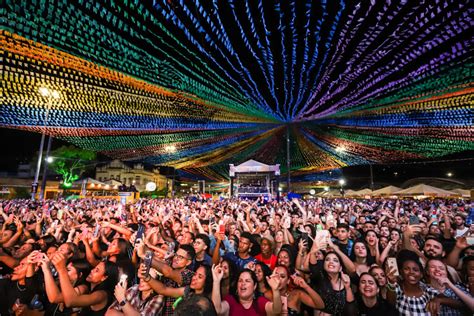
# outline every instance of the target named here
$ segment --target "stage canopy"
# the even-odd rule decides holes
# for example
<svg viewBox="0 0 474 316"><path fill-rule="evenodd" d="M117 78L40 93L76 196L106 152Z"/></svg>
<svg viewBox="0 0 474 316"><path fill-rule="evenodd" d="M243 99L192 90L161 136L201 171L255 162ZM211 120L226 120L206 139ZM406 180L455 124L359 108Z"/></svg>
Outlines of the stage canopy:
<svg viewBox="0 0 474 316"><path fill-rule="evenodd" d="M473 59L472 49L474 33L468 0L408 1L239 0L177 1L162 0L138 1L5 0L0 36L2 44L2 97L0 113L0 126L47 133L76 145L118 159L173 166L188 174L218 180L228 178L228 166L253 159L272 165L281 164L282 174L286 172L286 148L288 135L292 170L301 175L350 165L433 158L474 148L472 123Z"/></svg>

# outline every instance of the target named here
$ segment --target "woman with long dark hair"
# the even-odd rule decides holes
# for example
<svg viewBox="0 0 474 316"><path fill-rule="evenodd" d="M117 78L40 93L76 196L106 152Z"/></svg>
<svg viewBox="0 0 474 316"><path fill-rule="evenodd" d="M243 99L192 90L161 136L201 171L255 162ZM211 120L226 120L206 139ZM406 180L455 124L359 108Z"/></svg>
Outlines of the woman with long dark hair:
<svg viewBox="0 0 474 316"><path fill-rule="evenodd" d="M311 288L302 277L294 275L290 276L288 268L280 265L276 267L274 271L281 278L280 294L282 302L282 315L297 316L303 315L302 306L303 304L311 308L320 310L324 308L324 303L318 293Z"/></svg>
<svg viewBox="0 0 474 316"><path fill-rule="evenodd" d="M147 275L143 272L147 270L142 265L138 275L140 280L139 283L127 289L125 285L118 283L115 288L115 292L114 292L116 300L109 308L106 313L106 316L142 315L156 315L161 311L163 304L163 297L158 295L151 287L148 281L151 279L151 274Z"/></svg>
<svg viewBox="0 0 474 316"><path fill-rule="evenodd" d="M315 285L314 288L324 301L325 306L320 315L325 315L329 314L334 315L356 315L356 310L354 307L354 295L351 288L351 284L349 276L343 272L343 266L341 257L336 252L329 252L325 254L323 261L318 261L315 265L311 265L310 268L313 280Z"/></svg>
<svg viewBox="0 0 474 316"><path fill-rule="evenodd" d="M196 271L192 278L190 285L183 287L176 288L168 287L161 282L152 278L147 281L150 285L157 293L165 296L177 298L182 297L186 298L194 294L204 295L205 296L210 297L212 292L213 281L211 269L208 265L201 265ZM147 267L141 266L141 273L143 274Z"/></svg>
<svg viewBox="0 0 474 316"><path fill-rule="evenodd" d="M43 272L45 288L48 300L51 304L46 312L49 315L53 315L57 316L62 315L75 315L80 311L80 307L75 309L65 306L64 297L56 282L50 267L50 262L48 257L44 253L41 262L41 267ZM89 292L89 286L86 281L86 278L92 268L86 260L77 259L70 262L67 266L68 277L75 291L79 294L85 294Z"/></svg>
<svg viewBox="0 0 474 316"><path fill-rule="evenodd" d="M377 316L381 315L388 316L395 316L398 314L393 306L392 306L380 296L380 288L377 281L375 277L368 273L365 272L360 275L359 279L357 301L358 312L360 315L373 316Z"/></svg>
<svg viewBox="0 0 474 316"><path fill-rule="evenodd" d="M223 277L221 281L221 293L223 297L229 294L234 292L236 288L237 279L236 278L238 271L237 267L234 263L234 262L227 258L222 258L221 263L220 262L223 272Z"/></svg>
<svg viewBox="0 0 474 316"><path fill-rule="evenodd" d="M350 258L353 262L355 266L357 276L365 272L368 272L371 265L375 262L374 258L371 254L368 245L364 241L359 240L354 243L352 250L352 253L350 254Z"/></svg>
<svg viewBox="0 0 474 316"><path fill-rule="evenodd" d="M258 261L255 263L255 268L254 270L257 278L258 284L258 292L269 300L272 300L272 292L270 287L268 284L266 277L268 277L273 273L265 263Z"/></svg>
<svg viewBox="0 0 474 316"><path fill-rule="evenodd" d="M91 285L91 292L87 294L82 294L75 291L68 276L66 264L66 258L63 253L53 256L52 262L58 272L61 290L66 307L83 307L79 315L98 316L104 315L108 307L113 301L113 292L118 280L118 269L115 263L108 261L101 261L90 273L86 279Z"/></svg>

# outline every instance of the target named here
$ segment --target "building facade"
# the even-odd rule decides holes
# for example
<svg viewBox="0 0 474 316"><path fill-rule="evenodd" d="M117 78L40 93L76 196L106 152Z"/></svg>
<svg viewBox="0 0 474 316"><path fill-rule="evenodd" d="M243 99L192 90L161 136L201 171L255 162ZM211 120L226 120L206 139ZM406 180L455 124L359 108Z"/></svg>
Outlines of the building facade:
<svg viewBox="0 0 474 316"><path fill-rule="evenodd" d="M152 182L156 183L157 189L155 190L162 190L168 186L171 190L171 180L160 174L158 168L154 168L151 170L146 170L142 164L135 164L130 166L118 160L114 160L107 165L101 166L96 168L96 174L95 179L101 182L111 180L115 180L127 186L134 185L138 191L144 191L147 183Z"/></svg>

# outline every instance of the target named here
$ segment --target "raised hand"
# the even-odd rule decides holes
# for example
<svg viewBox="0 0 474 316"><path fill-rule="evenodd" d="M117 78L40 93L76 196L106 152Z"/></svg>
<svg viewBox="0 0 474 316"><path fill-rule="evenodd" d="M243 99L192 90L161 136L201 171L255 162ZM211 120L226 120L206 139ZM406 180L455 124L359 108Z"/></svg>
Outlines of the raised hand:
<svg viewBox="0 0 474 316"><path fill-rule="evenodd" d="M272 290L273 291L278 291L281 285L281 279L279 275L278 275L275 270L272 275L267 277L266 278L269 285Z"/></svg>
<svg viewBox="0 0 474 316"><path fill-rule="evenodd" d="M220 282L222 280L223 276L224 273L222 268L220 264L216 265L214 265L212 266L212 270L213 280L216 282Z"/></svg>
<svg viewBox="0 0 474 316"><path fill-rule="evenodd" d="M252 261L250 262L246 265L247 270L248 269L249 269L253 271L255 271L255 262Z"/></svg>
<svg viewBox="0 0 474 316"><path fill-rule="evenodd" d="M37 264L39 260L41 255L40 251L36 250L35 250L28 255L27 260L27 264Z"/></svg>
<svg viewBox="0 0 474 316"><path fill-rule="evenodd" d="M464 249L469 247L469 243L468 245L466 237L460 237L456 239L456 245L455 243L456 248L460 249Z"/></svg>
<svg viewBox="0 0 474 316"><path fill-rule="evenodd" d="M305 289L308 285L305 280L301 277L296 275L292 275L291 277L293 281L294 284L298 287Z"/></svg>
<svg viewBox="0 0 474 316"><path fill-rule="evenodd" d="M345 288L350 287L351 283L350 277L346 274L341 272L341 278Z"/></svg>
<svg viewBox="0 0 474 316"><path fill-rule="evenodd" d="M122 302L125 298L126 288L124 287L122 287L121 282L118 282L116 286L115 287L114 293L115 297L116 298L118 302Z"/></svg>
<svg viewBox="0 0 474 316"><path fill-rule="evenodd" d="M58 271L61 269L66 269L66 258L64 254L58 252L53 256L52 260L51 260L57 271Z"/></svg>
<svg viewBox="0 0 474 316"><path fill-rule="evenodd" d="M435 279L439 284L448 286L452 284L448 277L446 276L436 276L434 277Z"/></svg>
<svg viewBox="0 0 474 316"><path fill-rule="evenodd" d="M308 246L307 247L307 243L304 239L300 239L298 246L299 247L299 251L302 252L306 250Z"/></svg>
<svg viewBox="0 0 474 316"><path fill-rule="evenodd" d="M140 264L137 274L138 278L143 279L145 279L146 272L147 268L145 264L141 263L143 264Z"/></svg>

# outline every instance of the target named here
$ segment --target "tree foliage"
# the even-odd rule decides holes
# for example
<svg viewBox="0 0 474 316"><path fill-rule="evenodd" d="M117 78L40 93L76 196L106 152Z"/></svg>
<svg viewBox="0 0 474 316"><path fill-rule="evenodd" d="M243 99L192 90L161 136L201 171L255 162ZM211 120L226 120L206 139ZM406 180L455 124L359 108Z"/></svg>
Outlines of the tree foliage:
<svg viewBox="0 0 474 316"><path fill-rule="evenodd" d="M63 185L67 187L71 186L73 182L77 180L80 176L87 168L87 167L91 167L91 161L94 161L96 158L96 153L92 151L81 149L71 145L72 146L63 146L50 152L50 156L54 159L50 166L53 171L62 176L63 180Z"/></svg>

